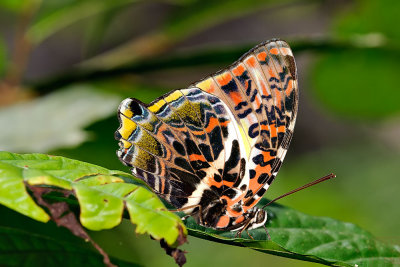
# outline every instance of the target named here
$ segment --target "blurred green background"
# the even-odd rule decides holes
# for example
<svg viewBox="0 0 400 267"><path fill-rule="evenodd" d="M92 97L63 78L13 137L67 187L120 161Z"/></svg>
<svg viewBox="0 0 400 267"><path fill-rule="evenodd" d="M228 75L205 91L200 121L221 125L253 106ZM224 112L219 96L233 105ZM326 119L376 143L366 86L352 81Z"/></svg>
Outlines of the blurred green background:
<svg viewBox="0 0 400 267"><path fill-rule="evenodd" d="M127 171L114 154L118 146L112 135L118 126L116 112L119 102L126 97L135 97L146 103L171 90L182 88L232 63L243 53L260 42L277 37L288 41L294 52L299 73L300 99L298 119L292 144L277 179L266 195L270 199L333 171L338 178L278 201L283 204L312 215L327 216L354 223L368 230L383 241L400 244L399 180L400 174L400 88L398 80L400 68L400 1L386 0L345 1L287 0L242 1L234 0L169 0L151 1L129 0L104 1L86 0L20 0L1 0L0 5L0 150L24 153L38 152L64 156L97 164L109 168ZM250 266L315 266L319 265L267 255L243 248L233 247L189 237L189 243L184 246L187 251L188 266ZM164 254L158 243L145 236L137 236L129 223L125 222L114 230L89 233L112 256L146 266L175 266L172 259ZM0 211L1 224L64 239L69 234L55 227L34 222L2 207Z"/></svg>

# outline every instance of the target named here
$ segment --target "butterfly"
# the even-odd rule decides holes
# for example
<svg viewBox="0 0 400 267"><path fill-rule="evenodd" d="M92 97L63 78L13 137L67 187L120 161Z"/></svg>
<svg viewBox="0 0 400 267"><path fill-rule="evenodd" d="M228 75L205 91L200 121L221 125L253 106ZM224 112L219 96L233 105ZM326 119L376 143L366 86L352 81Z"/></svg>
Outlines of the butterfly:
<svg viewBox="0 0 400 267"><path fill-rule="evenodd" d="M157 194L178 209L191 216L202 226L225 231L240 231L254 229L264 225L267 219L267 211L255 207L275 178L284 159L293 134L298 108L298 90L296 65L291 49L285 41L274 39L257 45L230 66L191 85L187 88L172 91L147 104L133 98L123 99L118 112L120 126L115 134L120 146L117 154L122 163L130 167L133 175L143 180Z"/></svg>

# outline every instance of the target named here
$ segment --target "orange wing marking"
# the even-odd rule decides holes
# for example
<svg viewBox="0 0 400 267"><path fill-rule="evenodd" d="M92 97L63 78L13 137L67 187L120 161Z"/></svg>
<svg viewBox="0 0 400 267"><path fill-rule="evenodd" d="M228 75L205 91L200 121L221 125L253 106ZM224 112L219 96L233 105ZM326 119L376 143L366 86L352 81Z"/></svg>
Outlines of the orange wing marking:
<svg viewBox="0 0 400 267"><path fill-rule="evenodd" d="M278 55L279 54L279 50L277 48L273 48L269 50L270 53L274 55Z"/></svg>
<svg viewBox="0 0 400 267"><path fill-rule="evenodd" d="M230 216L225 215L223 216L221 216L216 226L218 228L224 228L228 226L230 218L228 217Z"/></svg>
<svg viewBox="0 0 400 267"><path fill-rule="evenodd" d="M192 155L189 155L189 160L192 161L196 161L198 160L203 161L205 162L206 160L203 155L194 154L190 154Z"/></svg>
<svg viewBox="0 0 400 267"><path fill-rule="evenodd" d="M244 73L245 69L244 69L243 65L238 65L238 66L232 69L233 74L236 76L240 76Z"/></svg>
<svg viewBox="0 0 400 267"><path fill-rule="evenodd" d="M266 52L261 52L257 54L257 56L258 60L263 61L265 61L267 56Z"/></svg>
<svg viewBox="0 0 400 267"><path fill-rule="evenodd" d="M230 92L229 94L230 96L233 100L235 104L236 105L237 105L241 102L243 101L243 100L239 92Z"/></svg>
<svg viewBox="0 0 400 267"><path fill-rule="evenodd" d="M232 81L232 76L229 72L225 72L221 74L217 76L216 75L216 79L220 86L224 86L228 84L228 83Z"/></svg>
<svg viewBox="0 0 400 267"><path fill-rule="evenodd" d="M250 66L254 68L255 68L256 64L256 61L254 57L253 56L249 57L247 60L246 58L246 63Z"/></svg>

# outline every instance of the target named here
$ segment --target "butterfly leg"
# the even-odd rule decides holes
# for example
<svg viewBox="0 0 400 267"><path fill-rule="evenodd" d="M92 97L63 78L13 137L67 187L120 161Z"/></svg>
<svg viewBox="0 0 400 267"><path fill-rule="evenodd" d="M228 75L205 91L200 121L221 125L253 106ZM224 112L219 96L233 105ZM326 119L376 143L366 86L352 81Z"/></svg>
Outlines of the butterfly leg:
<svg viewBox="0 0 400 267"><path fill-rule="evenodd" d="M270 234L269 233L266 227L265 226L264 224L263 226L267 235L267 240L271 240Z"/></svg>
<svg viewBox="0 0 400 267"><path fill-rule="evenodd" d="M187 215L183 217L182 216L181 220L184 221L189 217L192 215Z"/></svg>
<svg viewBox="0 0 400 267"><path fill-rule="evenodd" d="M236 233L235 238L237 237L241 237L242 232L245 230L247 231L247 229L251 221L251 219L249 219L244 223L244 227Z"/></svg>
<svg viewBox="0 0 400 267"><path fill-rule="evenodd" d="M250 235L250 234L248 230L247 229L245 230L249 237L253 240L255 239Z"/></svg>
<svg viewBox="0 0 400 267"><path fill-rule="evenodd" d="M181 208L170 210L168 211L173 212L178 212L194 208L199 207L200 210L201 206L199 205L192 205L190 206L186 206L188 207Z"/></svg>
<svg viewBox="0 0 400 267"><path fill-rule="evenodd" d="M239 238L237 237L241 238L241 232L238 231L235 235L235 238Z"/></svg>

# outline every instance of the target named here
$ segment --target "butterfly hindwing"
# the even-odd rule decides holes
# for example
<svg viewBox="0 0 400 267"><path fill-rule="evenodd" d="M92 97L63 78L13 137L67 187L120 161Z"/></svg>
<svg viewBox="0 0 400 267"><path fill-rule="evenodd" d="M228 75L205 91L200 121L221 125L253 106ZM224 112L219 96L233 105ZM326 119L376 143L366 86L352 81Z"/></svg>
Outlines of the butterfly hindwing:
<svg viewBox="0 0 400 267"><path fill-rule="evenodd" d="M147 105L135 99L125 99L120 106L119 113L121 125L116 134L116 138L121 141L118 156L125 164L131 167L134 174L145 181L157 193L171 202L178 208L189 205L196 205L200 200L205 190L211 192L217 199L227 187L231 187L240 177L240 159L241 152L239 143L240 139L235 121L227 106L220 99L197 88L190 88L171 92ZM178 198L189 198L186 202Z"/></svg>
<svg viewBox="0 0 400 267"><path fill-rule="evenodd" d="M186 158L187 151L184 145L170 126L156 116L147 108L145 104L135 99L126 99L121 104L119 110L119 114L121 125L116 134L116 139L120 140L120 148L117 153L121 161L132 168L132 172L138 177L145 181L155 192L167 199L171 194L178 198L170 202L179 207L185 204L185 200L195 189L200 180Z"/></svg>

